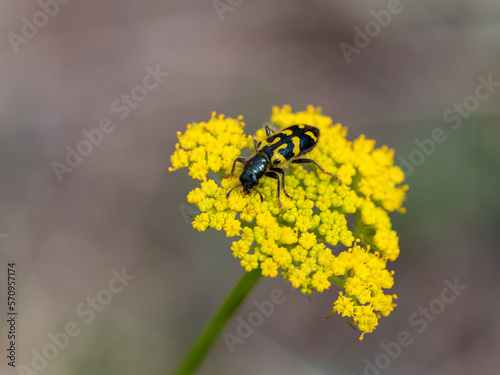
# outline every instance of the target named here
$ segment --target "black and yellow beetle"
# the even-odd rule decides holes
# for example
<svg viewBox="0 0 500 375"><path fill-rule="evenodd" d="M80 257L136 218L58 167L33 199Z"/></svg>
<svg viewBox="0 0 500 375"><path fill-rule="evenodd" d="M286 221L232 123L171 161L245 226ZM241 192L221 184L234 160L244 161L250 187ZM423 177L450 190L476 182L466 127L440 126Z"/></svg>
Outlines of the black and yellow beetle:
<svg viewBox="0 0 500 375"><path fill-rule="evenodd" d="M279 167L291 163L295 163L304 164L308 163L313 164L323 172L332 176L340 182L341 182L336 176L326 171L313 160L298 157L308 153L316 146L320 135L319 129L315 127L307 125L297 124L286 128L276 133L272 134L269 125L265 126L267 137L263 142L257 142L254 138L254 144L256 152L253 156L248 159L241 157L235 158L230 174L225 177L229 177L234 174L236 163L239 162L243 164L243 170L239 178L240 184L227 193L226 198L228 198L234 189L242 187L244 194L248 194L253 190L258 192L263 203L263 196L255 187L259 182L260 178L265 176L277 179L277 199L279 207L282 211L282 205L280 199L280 195L281 185L279 176L280 174L284 193L288 198L292 199L285 190L285 171Z"/></svg>

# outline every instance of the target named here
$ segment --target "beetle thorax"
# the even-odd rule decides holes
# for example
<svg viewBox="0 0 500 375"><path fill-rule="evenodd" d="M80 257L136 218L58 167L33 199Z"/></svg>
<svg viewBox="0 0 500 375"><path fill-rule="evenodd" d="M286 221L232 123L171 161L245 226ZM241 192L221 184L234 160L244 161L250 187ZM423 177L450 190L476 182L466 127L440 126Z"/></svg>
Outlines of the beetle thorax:
<svg viewBox="0 0 500 375"><path fill-rule="evenodd" d="M241 174L239 179L243 187L245 192L249 191L252 188L258 184L260 178L264 175L267 170L269 163L269 158L265 153L259 152L247 160L244 166L243 172Z"/></svg>

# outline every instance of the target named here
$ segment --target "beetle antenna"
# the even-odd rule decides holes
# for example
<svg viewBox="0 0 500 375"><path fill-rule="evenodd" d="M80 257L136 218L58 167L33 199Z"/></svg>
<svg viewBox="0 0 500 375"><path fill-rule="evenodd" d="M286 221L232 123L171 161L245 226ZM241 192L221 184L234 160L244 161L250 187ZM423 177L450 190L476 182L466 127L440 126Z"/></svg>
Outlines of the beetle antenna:
<svg viewBox="0 0 500 375"><path fill-rule="evenodd" d="M230 189L226 196L226 200L227 198L228 200L231 193L234 189L242 187L241 183L240 185L236 185L238 186L231 188L233 189Z"/></svg>
<svg viewBox="0 0 500 375"><path fill-rule="evenodd" d="M258 190L254 188L251 189L255 191L260 195L261 203L265 202L264 201L263 197L262 195L259 190Z"/></svg>

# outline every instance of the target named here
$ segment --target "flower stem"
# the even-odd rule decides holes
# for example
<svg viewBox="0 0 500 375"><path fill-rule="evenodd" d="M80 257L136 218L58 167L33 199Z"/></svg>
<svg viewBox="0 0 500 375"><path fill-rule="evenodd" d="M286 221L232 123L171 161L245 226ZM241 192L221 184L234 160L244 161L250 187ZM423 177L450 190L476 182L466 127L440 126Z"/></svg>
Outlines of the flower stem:
<svg viewBox="0 0 500 375"><path fill-rule="evenodd" d="M245 272L243 276L231 292L207 325L192 348L175 374L180 375L184 375L193 374L196 369L202 362L212 345L226 324L230 319L260 278L261 274L260 268L249 272Z"/></svg>
<svg viewBox="0 0 500 375"><path fill-rule="evenodd" d="M333 275L329 277L330 282L331 281L338 286L343 289L345 289L345 281L334 275Z"/></svg>

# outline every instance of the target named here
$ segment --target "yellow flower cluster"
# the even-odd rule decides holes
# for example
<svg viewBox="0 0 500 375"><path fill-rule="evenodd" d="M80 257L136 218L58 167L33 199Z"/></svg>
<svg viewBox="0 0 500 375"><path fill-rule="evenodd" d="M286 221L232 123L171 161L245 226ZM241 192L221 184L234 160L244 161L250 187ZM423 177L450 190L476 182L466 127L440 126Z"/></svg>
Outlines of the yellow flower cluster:
<svg viewBox="0 0 500 375"><path fill-rule="evenodd" d="M393 164L394 151L386 147L375 148L375 141L366 139L364 135L352 142L346 139L347 129L339 124L333 124L331 118L321 114L321 109L310 106L305 111L293 113L290 106L274 107L271 122L280 129L295 124L305 124L317 127L321 135L317 145L307 156L340 179L341 183L316 168L309 169L297 164L290 164L286 169L286 189L293 200L281 195L283 212L277 204L275 179L262 178L258 188L265 199L262 203L259 194L244 195L236 190L226 199L228 191L240 183L237 177L223 178L231 169L234 159L240 156L242 150L249 147L253 153L253 138L244 134L242 116L232 119L214 113L208 122L189 124L185 133L178 132L178 144L171 158L172 170L188 167L193 178L204 181L187 195L187 202L197 205L201 212L194 219L192 226L200 231L212 228L225 231L227 237L236 237L231 247L233 255L248 272L259 268L263 276L275 277L279 274L304 293L322 292L330 288L332 281L342 289L328 317L335 312L352 320L364 334L372 331L377 326L379 317L388 315L393 308L395 295L386 295L382 290L392 288L393 277L386 267L387 260L395 260L399 253L398 236L392 229L388 212L395 211L404 212L402 205L408 185L401 185L404 179L402 171ZM348 249L335 256L331 249L340 243ZM210 171L217 173L222 180L220 184L206 177ZM266 138L265 129L259 129L255 137L259 142ZM347 215L353 216L349 224L355 228L349 229Z"/></svg>

